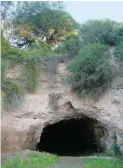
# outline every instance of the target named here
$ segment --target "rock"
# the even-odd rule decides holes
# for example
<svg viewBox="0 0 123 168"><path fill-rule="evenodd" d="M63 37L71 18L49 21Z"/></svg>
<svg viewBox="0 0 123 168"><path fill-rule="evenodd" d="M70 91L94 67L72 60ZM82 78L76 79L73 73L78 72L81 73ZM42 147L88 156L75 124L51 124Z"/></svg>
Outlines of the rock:
<svg viewBox="0 0 123 168"><path fill-rule="evenodd" d="M104 135L106 135L101 138L101 142L105 150L110 151L112 142L113 142L112 137L112 132L116 132L119 146L122 151L123 147L123 136L121 136L123 133L123 90L119 88L117 91L117 84L116 79L113 85L113 88L109 88L105 94L101 96L98 101L92 100L81 99L75 95L77 94L72 93L70 87L67 87L62 84L63 79L68 73L66 70L66 64L62 63L58 65L56 76L52 83L53 87L51 87L51 84L47 78L47 75L44 71L41 75L41 78L37 90L34 94L28 94L26 93L24 101L18 108L11 109L2 116L2 136L1 140L2 144L2 152L10 152L22 150L27 149L35 149L38 142L39 142L41 134L43 129L46 125L55 123L65 119L74 118L79 118L85 116L87 116L98 121L105 126L106 130L107 130ZM49 95L53 95L57 96L57 109L50 108L49 99ZM9 72L9 76L13 77L14 69ZM12 75L10 74L12 71Z"/></svg>

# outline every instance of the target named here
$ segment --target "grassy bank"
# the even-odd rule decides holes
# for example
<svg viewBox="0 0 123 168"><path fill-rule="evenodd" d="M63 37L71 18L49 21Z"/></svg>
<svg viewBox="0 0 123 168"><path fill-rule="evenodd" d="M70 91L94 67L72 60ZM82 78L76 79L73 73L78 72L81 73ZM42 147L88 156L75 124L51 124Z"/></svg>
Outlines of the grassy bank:
<svg viewBox="0 0 123 168"><path fill-rule="evenodd" d="M123 160L123 155L119 153L120 154L116 154L108 152L104 152L100 153L96 153L93 155L97 156L101 156L114 157L118 159L119 159Z"/></svg>
<svg viewBox="0 0 123 168"><path fill-rule="evenodd" d="M24 158L18 155L17 155L10 160L6 161L7 162L2 163L1 167L4 168L44 168L50 165L51 164L55 163L58 159L59 158L55 155L50 154L43 152L44 153L38 152L31 152L27 153L26 157L24 157Z"/></svg>
<svg viewBox="0 0 123 168"><path fill-rule="evenodd" d="M111 160L99 158L86 158L82 160L82 165L84 165L83 168L123 168L123 161L121 160L112 160L111 158Z"/></svg>

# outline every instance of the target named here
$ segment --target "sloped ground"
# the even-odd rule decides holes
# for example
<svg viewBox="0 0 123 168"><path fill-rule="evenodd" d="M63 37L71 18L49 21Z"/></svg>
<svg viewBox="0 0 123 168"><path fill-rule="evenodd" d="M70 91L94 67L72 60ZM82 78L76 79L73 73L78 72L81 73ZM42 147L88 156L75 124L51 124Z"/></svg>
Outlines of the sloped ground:
<svg viewBox="0 0 123 168"><path fill-rule="evenodd" d="M111 160L112 158L113 162L115 161L118 162L117 159L116 159L112 157L96 156L77 157L75 157L63 156L58 158L54 161L51 160L52 158L47 159L48 163L50 160L50 162L49 166L44 166L47 168L85 168L85 160L87 160L87 163L91 163L93 160L94 159L101 160L101 162L105 162L105 160ZM32 154L32 151L26 150L24 151L22 151L15 154L7 153L9 154L2 154L1 156L2 162L10 160L16 155L19 154L19 156L25 160L27 158L26 156L31 152ZM33 154L32 160L36 159L35 161L39 162L38 163L39 168L41 163L42 166L42 164L43 159L40 155L40 158L34 158L33 157L38 156L38 152L34 151L33 150ZM114 168L122 168L123 166L123 162L122 164L118 163L118 166ZM47 154L44 155L50 156L51 155L47 153ZM43 153L39 153L40 154L43 156ZM20 168L22 167L19 167L19 163L18 162L18 167ZM9 168L9 164L6 168ZM111 164L112 162L112 161L110 162ZM100 167L103 168L103 167L104 166ZM110 167L113 168L115 167ZM44 159L46 159L45 157ZM33 164L32 167L33 168ZM54 157L55 159L55 156ZM108 165L108 162L107 163Z"/></svg>
<svg viewBox="0 0 123 168"><path fill-rule="evenodd" d="M82 166L81 157L60 157L58 162L56 164L50 165L51 166L47 168L82 168Z"/></svg>

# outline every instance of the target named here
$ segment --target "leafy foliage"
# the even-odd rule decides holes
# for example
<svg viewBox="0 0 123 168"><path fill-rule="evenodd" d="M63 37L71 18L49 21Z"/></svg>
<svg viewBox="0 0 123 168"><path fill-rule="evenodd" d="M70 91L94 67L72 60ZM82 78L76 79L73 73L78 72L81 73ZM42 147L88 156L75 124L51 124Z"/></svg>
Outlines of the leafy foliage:
<svg viewBox="0 0 123 168"><path fill-rule="evenodd" d="M118 60L122 61L122 55L123 57L122 50L123 47L122 42L123 36L122 32L123 32L122 24L106 19L108 20L90 20L88 21L84 24L82 24L79 32L80 38L80 45L76 45L78 46L78 52L80 49L80 51L69 66L68 69L70 73L70 74L67 80L67 83L69 83L74 91L76 92L78 96L85 97L85 95L88 96L95 98L106 90L106 89L110 84L115 74L113 74L113 70L111 68L110 62L109 58L110 54L108 51L108 46L116 46L116 50L115 54L118 59ZM63 42L66 44L62 44L64 51L66 51L64 47L69 48L70 48L74 51L76 44L71 44L68 39L67 42L69 43ZM122 67L123 66L120 66L120 72ZM69 44L71 45L68 47L68 43ZM105 46L103 45L107 45L107 47Z"/></svg>
<svg viewBox="0 0 123 168"><path fill-rule="evenodd" d="M8 12L13 3L12 1L2 1L0 2L1 10L1 19L4 20L5 20L8 14Z"/></svg>
<svg viewBox="0 0 123 168"><path fill-rule="evenodd" d="M122 41L123 43L123 23L122 23L118 25L116 31L116 44L119 45Z"/></svg>
<svg viewBox="0 0 123 168"><path fill-rule="evenodd" d="M31 27L27 24L20 24L22 25L17 25L16 28L16 35L17 33L20 37L29 38L27 39L31 38L31 36L33 32L31 31Z"/></svg>
<svg viewBox="0 0 123 168"><path fill-rule="evenodd" d="M9 107L17 104L17 102L21 97L21 91L19 85L14 82L13 81L9 79L4 79L6 80L2 81L2 87L1 85L2 91L2 95L3 95L2 99L3 109L5 109L9 108Z"/></svg>
<svg viewBox="0 0 123 168"><path fill-rule="evenodd" d="M119 61L123 61L123 40L116 48L115 56L116 56Z"/></svg>
<svg viewBox="0 0 123 168"><path fill-rule="evenodd" d="M119 44L119 45L116 46L115 51L115 56L117 59L117 61L119 65L119 74L118 72L119 76L123 76L123 42L122 40Z"/></svg>
<svg viewBox="0 0 123 168"><path fill-rule="evenodd" d="M76 35L71 35L73 36L68 36L63 42L56 50L57 52L61 53L65 53L71 56L71 57L77 55L80 49L80 40L78 36Z"/></svg>
<svg viewBox="0 0 123 168"><path fill-rule="evenodd" d="M24 61L24 65L22 65L23 71L22 75L25 77L26 87L26 88L29 92L33 92L37 89L36 88L38 81L39 73L41 70L41 62L40 58L39 53L38 51L33 50L31 51L27 51L25 55L23 56L25 56Z"/></svg>
<svg viewBox="0 0 123 168"><path fill-rule="evenodd" d="M83 23L80 29L80 36L83 42L83 45L85 45L89 43L96 43L94 42L102 43L108 45L115 45L116 39L116 31L115 26L116 28L117 23L113 21L111 21L107 19L108 20L91 20L87 21L84 25Z"/></svg>
<svg viewBox="0 0 123 168"><path fill-rule="evenodd" d="M8 41L4 38L3 37L2 35L1 40L1 56L2 58L6 58L8 55L8 50L10 49L10 45Z"/></svg>
<svg viewBox="0 0 123 168"><path fill-rule="evenodd" d="M12 60L16 58L18 61L18 59L21 54L20 55L20 50L18 49L11 48L10 45L6 39L2 37L1 40L1 52L2 50L1 55L1 81L2 97L2 108L5 109L10 107L11 106L15 105L20 98L22 94L21 95L21 91L19 85L11 80L7 78L6 79L5 73L6 75L6 67L7 61L8 59Z"/></svg>
<svg viewBox="0 0 123 168"><path fill-rule="evenodd" d="M77 24L73 18L66 12L63 9L63 3L59 2L45 2L41 1L43 2L24 2L17 6L16 14L14 18L14 24L20 27L16 32L20 35L27 38L31 34L40 37L43 41L45 37L45 39L46 43L50 43L49 44L58 42L61 38L62 37L66 36L67 33L72 30L77 26ZM26 30L25 28L26 25Z"/></svg>
<svg viewBox="0 0 123 168"><path fill-rule="evenodd" d="M38 40L34 42L30 45L28 49L22 50L21 50L17 48L12 48L6 39L2 37L2 44L1 49L2 47L2 52L1 56L2 56L3 63L2 70L3 68L2 74L2 78L5 78L5 65L7 62L7 60L9 60L15 63L19 63L22 64L22 76L24 77L25 81L25 88L26 88L28 92L34 92L36 89L39 78L40 73L43 69L42 62L41 58L42 58L48 55L53 55L54 53L51 49L51 47L43 42L42 42ZM8 91L10 94L14 93L14 91L11 86ZM9 99L10 95L6 94L6 99L8 99ZM7 83L4 83L4 79L3 81L4 85L6 85L6 87L8 87ZM9 102L11 101L6 100ZM7 97L8 95L8 98Z"/></svg>
<svg viewBox="0 0 123 168"><path fill-rule="evenodd" d="M23 50L21 50L17 48L11 48L11 47L8 41L2 36L1 39L1 57L3 60L7 60L7 59L11 60L15 62L22 62L23 60L22 55L23 57Z"/></svg>
<svg viewBox="0 0 123 168"><path fill-rule="evenodd" d="M22 75L25 79L25 82L27 91L32 93L33 92L36 90L40 75L40 73L46 69L46 68L43 64L43 59L47 56L51 57L54 53L49 46L41 42L39 43L33 43L30 47L30 48L24 51L23 56L22 74Z"/></svg>
<svg viewBox="0 0 123 168"><path fill-rule="evenodd" d="M12 94L16 93L20 90L13 89L13 84L16 89L16 87L12 81L8 81L5 76L5 71L6 67L5 65L8 60L12 62L21 64L22 66L23 75L25 80L25 86L28 92L34 92L36 89L40 74L43 69L43 64L51 74L55 74L57 69L57 65L64 60L63 56L58 56L58 53L67 54L67 56L75 57L71 64L68 68L71 73L67 80L68 83L71 84L72 88L79 96L90 95L94 95L96 96L103 92L108 86L112 80L111 69L109 62L109 57L108 48L102 44L104 44L112 46L116 45L116 56L121 62L123 53L122 51L123 45L122 46L123 34L123 25L109 20L92 20L88 21L84 24L82 24L80 29L79 34L75 33L78 28L79 30L79 24L64 10L64 6L62 2L44 2L46 1L35 2L20 2L16 3L12 2L1 2L3 11L7 8L7 12L3 18L4 20L11 10L11 14L12 22L16 29L14 33L23 39L30 44L28 48L29 49L21 50L17 48L12 48L8 42L5 38L1 37L2 61L3 64L2 69L3 88L2 88L4 94L7 89ZM61 45L53 53L54 44L61 44ZM12 13L13 4L15 8L15 13ZM10 95L6 93L4 95L8 96L9 100ZM47 59L41 60L48 55ZM4 12L2 13L4 16ZM53 56L52 58L49 56ZM99 44L96 43L103 43Z"/></svg>
<svg viewBox="0 0 123 168"><path fill-rule="evenodd" d="M2 60L1 63L1 81L4 81L5 77L6 65L5 61Z"/></svg>
<svg viewBox="0 0 123 168"><path fill-rule="evenodd" d="M68 67L68 71L69 69L70 74L67 80L67 83L69 83L74 91L78 94L77 95L81 97L86 96L92 96L96 98L97 97L102 93L103 93L112 80L111 66L110 65L108 60L110 55L110 54L108 51L108 47L102 44L96 43L92 44L90 44L84 47L76 57L72 59L74 60L72 62Z"/></svg>

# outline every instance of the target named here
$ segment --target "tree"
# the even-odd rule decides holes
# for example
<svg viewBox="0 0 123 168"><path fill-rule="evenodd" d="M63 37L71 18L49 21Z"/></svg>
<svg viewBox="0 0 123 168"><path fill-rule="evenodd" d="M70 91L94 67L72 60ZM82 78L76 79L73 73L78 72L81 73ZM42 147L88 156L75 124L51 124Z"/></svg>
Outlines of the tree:
<svg viewBox="0 0 123 168"><path fill-rule="evenodd" d="M112 77L111 66L109 62L110 52L109 54L108 47L102 44L96 43L93 44L90 44L81 49L79 54L77 55L79 56L74 57L71 64L68 67L70 74L67 79L66 78L67 83L71 85L72 89L77 95L81 97L88 96L96 98L102 93L105 91L105 90L109 85L112 80Z"/></svg>
<svg viewBox="0 0 123 168"><path fill-rule="evenodd" d="M2 35L5 31L7 27L10 22L11 11L10 13L11 9L11 7L13 3L14 2L8 1L1 1L0 4L1 10L1 14L0 19L1 17L1 33Z"/></svg>
<svg viewBox="0 0 123 168"><path fill-rule="evenodd" d="M84 25L83 23L80 29L80 36L82 40L84 46L85 45L89 43L96 43L94 42L102 43L107 45L114 46L116 42L116 31L117 23L108 19L106 20L91 20L87 21Z"/></svg>
<svg viewBox="0 0 123 168"><path fill-rule="evenodd" d="M63 10L63 4L59 2L46 2L42 1L40 2L24 2L18 5L17 7L16 14L13 21L15 26L18 28L19 25L20 27L20 34L18 30L17 32L18 34L23 36L24 38L28 38L28 30L28 29L31 31L29 31L32 36L38 36L41 40L45 40L47 44L55 43L59 42L61 39L62 38L66 36L68 32L76 28L77 27L77 23L75 21L68 13ZM24 29L25 33L21 33L23 30ZM27 34L27 37L24 36ZM26 26L26 30L24 27Z"/></svg>
<svg viewBox="0 0 123 168"><path fill-rule="evenodd" d="M1 20L6 20L7 15L11 6L12 6L13 2L11 1L2 1L0 2L1 10Z"/></svg>

